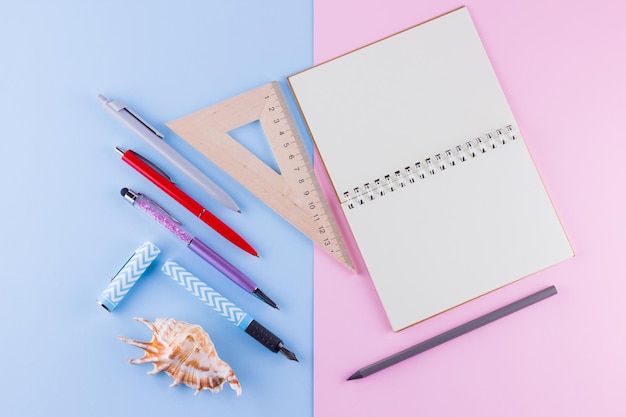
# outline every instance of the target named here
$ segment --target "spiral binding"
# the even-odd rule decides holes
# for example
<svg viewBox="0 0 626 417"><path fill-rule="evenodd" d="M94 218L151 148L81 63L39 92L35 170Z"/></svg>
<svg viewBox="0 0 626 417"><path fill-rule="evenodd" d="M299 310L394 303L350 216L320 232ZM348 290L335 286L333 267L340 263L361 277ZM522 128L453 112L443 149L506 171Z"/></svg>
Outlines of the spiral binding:
<svg viewBox="0 0 626 417"><path fill-rule="evenodd" d="M456 166L492 149L518 139L518 133L510 124L504 128L496 130L459 145L418 162L378 178L371 182L366 183L361 187L356 187L351 191L342 192L344 199L341 204L346 204L348 209L352 209L367 202L386 195L404 187L408 184L412 184L450 168Z"/></svg>

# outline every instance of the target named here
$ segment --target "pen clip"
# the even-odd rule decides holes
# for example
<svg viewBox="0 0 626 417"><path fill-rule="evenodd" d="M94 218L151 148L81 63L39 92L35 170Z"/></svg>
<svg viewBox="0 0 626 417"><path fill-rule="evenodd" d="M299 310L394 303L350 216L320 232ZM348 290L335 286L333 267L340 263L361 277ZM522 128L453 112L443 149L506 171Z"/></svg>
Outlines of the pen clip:
<svg viewBox="0 0 626 417"><path fill-rule="evenodd" d="M182 225L182 222L177 219L164 208L159 204L150 198L146 195L142 193L137 193L137 195L142 197L147 200L166 216L172 220L174 222L179 225Z"/></svg>
<svg viewBox="0 0 626 417"><path fill-rule="evenodd" d="M130 109L128 107L124 107L125 110L133 117L151 131L157 136L161 139L164 139L164 135L162 134L139 116Z"/></svg>
<svg viewBox="0 0 626 417"><path fill-rule="evenodd" d="M169 181L172 183L175 183L171 176L164 170L144 156L134 151L130 150L132 152L141 160L153 169L163 176ZM126 152L122 148L116 147L116 151L122 155Z"/></svg>
<svg viewBox="0 0 626 417"><path fill-rule="evenodd" d="M116 100L108 99L101 94L98 94L98 98L103 102L103 104L110 108L115 112L119 112L125 109L131 116L161 139L165 136L162 134L130 109L122 103Z"/></svg>
<svg viewBox="0 0 626 417"><path fill-rule="evenodd" d="M139 158L148 165L166 178L172 183L174 183L173 179L172 178L167 172L151 161L142 155L135 152L138 158Z"/></svg>

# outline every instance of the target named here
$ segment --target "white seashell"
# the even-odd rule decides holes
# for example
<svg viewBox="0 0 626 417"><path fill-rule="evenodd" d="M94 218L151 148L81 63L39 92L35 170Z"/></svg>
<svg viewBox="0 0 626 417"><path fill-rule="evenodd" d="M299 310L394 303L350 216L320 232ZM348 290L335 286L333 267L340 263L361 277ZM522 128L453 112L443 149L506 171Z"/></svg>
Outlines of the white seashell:
<svg viewBox="0 0 626 417"><path fill-rule="evenodd" d="M152 338L150 342L140 342L120 336L120 340L145 350L142 358L128 360L133 364L153 363L154 369L147 374L156 374L162 371L171 376L175 381L169 386L174 387L182 383L196 390L196 395L201 391L207 389L214 393L221 391L224 384L228 382L231 388L236 391L238 397L241 393L240 383L230 366L219 358L215 349L214 345L206 331L201 326L189 324L185 322L167 318L157 318L154 324L143 318L134 318L149 327L152 333Z"/></svg>

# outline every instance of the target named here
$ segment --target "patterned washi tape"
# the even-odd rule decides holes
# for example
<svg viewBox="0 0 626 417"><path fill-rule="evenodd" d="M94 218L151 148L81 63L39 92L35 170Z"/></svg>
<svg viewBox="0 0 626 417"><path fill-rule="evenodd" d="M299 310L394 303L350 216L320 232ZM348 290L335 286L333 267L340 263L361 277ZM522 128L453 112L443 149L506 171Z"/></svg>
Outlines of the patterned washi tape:
<svg viewBox="0 0 626 417"><path fill-rule="evenodd" d="M110 312L115 308L159 254L160 250L157 246L148 241L135 250L129 259L111 280L97 301L106 310Z"/></svg>

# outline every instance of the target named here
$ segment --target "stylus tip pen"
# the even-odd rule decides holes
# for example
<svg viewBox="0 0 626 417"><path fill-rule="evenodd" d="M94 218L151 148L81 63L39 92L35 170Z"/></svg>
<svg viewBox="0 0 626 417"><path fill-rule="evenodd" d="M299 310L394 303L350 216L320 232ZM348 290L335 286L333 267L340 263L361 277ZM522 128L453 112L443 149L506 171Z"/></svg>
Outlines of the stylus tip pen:
<svg viewBox="0 0 626 417"><path fill-rule="evenodd" d="M173 235L185 244L191 251L195 253L233 282L246 291L254 295L274 308L278 308L275 302L259 289L256 283L241 271L199 239L190 234L182 227L182 223L175 218L158 204L145 195L126 188L122 188L121 194L128 202L169 231Z"/></svg>
<svg viewBox="0 0 626 417"><path fill-rule="evenodd" d="M121 159L130 166L159 188L175 201L197 217L224 238L241 249L254 256L258 255L257 251L238 233L175 184L172 177L150 160L131 150L126 150L116 147L116 151L122 155Z"/></svg>

